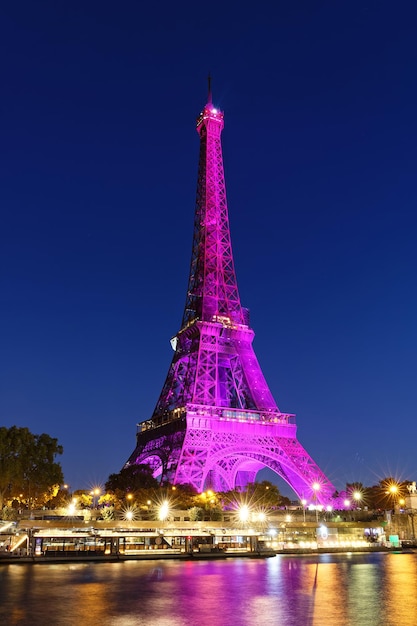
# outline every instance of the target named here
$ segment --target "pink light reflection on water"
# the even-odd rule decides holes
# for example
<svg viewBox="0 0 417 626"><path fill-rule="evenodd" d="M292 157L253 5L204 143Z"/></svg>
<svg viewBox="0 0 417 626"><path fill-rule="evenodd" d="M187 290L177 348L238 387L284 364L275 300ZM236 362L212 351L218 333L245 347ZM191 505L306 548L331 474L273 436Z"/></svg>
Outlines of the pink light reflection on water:
<svg viewBox="0 0 417 626"><path fill-rule="evenodd" d="M82 563L0 566L0 623L12 625L94 626L131 626L259 626L368 626L414 626L417 612L417 554L385 554L329 555L298 557L283 556L267 559L231 559L224 561L133 561L121 563Z"/></svg>

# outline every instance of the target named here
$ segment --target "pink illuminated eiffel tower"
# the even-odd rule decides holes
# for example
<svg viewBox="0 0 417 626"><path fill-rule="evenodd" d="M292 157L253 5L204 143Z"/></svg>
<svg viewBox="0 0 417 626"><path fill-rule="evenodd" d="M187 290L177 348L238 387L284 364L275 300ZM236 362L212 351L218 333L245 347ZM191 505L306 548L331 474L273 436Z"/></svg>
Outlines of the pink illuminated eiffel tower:
<svg viewBox="0 0 417 626"><path fill-rule="evenodd" d="M296 439L295 417L279 410L262 373L252 346L255 332L250 328L248 311L241 306L234 267L230 235L221 144L221 134L224 124L222 112L213 106L209 79L209 95L207 103L197 120L197 131L200 137L200 150L194 230L190 275L184 313L181 328L171 342L174 354L166 380L151 419L138 424L137 444L126 465L149 463L156 475L173 483L189 483L200 491L208 487L224 491L253 482L258 471L267 466L289 484L299 498L324 504L330 501L335 488Z"/></svg>

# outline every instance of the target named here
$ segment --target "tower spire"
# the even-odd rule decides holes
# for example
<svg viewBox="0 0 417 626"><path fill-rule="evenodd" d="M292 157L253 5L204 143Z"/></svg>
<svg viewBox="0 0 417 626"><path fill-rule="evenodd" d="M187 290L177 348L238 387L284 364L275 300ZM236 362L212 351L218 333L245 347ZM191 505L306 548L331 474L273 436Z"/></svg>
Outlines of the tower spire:
<svg viewBox="0 0 417 626"><path fill-rule="evenodd" d="M208 78L208 104L212 104L212 91L211 84L212 78L210 73L209 71Z"/></svg>
<svg viewBox="0 0 417 626"><path fill-rule="evenodd" d="M183 319L182 329L198 319L213 323L219 319L227 319L232 323L245 324L245 317L241 306L234 267L227 203L221 141L221 135L224 125L224 113L211 104L211 78L209 75L209 100L197 120L197 131L200 137L200 149L192 255L187 296Z"/></svg>

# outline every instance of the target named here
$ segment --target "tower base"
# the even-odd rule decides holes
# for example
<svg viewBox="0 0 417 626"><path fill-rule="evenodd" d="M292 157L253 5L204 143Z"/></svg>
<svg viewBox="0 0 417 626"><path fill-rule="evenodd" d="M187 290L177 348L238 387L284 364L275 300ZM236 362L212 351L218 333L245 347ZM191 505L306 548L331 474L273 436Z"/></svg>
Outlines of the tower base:
<svg viewBox="0 0 417 626"><path fill-rule="evenodd" d="M209 407L190 405L186 408L166 416L166 422L156 425L152 422L145 422L139 426L137 445L126 465L144 463L152 467L154 475L173 484L190 484L200 492L207 488L222 491L245 487L248 482L254 482L257 472L268 467L284 480L295 492L299 498L325 505L331 500L334 490L333 486L297 440L295 423L291 423L292 417L286 414Z"/></svg>

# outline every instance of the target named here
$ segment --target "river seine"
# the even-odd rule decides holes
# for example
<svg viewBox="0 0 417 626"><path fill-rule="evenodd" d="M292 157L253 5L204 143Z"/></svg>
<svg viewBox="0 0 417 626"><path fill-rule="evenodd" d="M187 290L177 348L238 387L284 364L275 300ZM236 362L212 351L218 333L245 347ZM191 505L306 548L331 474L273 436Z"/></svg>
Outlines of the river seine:
<svg viewBox="0 0 417 626"><path fill-rule="evenodd" d="M404 553L372 553L299 556L282 555L265 559L231 559L224 561L132 561L113 563L18 564L0 565L0 623L5 625L80 626L138 625L155 626L374 626L417 626L417 555Z"/></svg>

